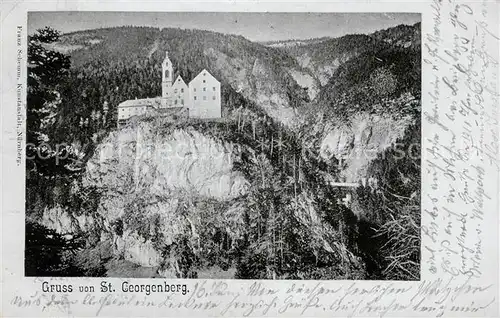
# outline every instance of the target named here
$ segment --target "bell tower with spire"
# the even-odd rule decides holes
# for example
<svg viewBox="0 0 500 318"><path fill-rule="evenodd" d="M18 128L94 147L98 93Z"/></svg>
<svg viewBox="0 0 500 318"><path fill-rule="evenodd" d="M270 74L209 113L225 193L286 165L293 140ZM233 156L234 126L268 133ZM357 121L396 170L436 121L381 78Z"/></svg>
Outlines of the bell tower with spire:
<svg viewBox="0 0 500 318"><path fill-rule="evenodd" d="M166 50L166 54L164 59L162 63L162 107L166 107L170 106L170 103L172 96L171 88L172 86L173 68L172 63L169 58L168 53Z"/></svg>

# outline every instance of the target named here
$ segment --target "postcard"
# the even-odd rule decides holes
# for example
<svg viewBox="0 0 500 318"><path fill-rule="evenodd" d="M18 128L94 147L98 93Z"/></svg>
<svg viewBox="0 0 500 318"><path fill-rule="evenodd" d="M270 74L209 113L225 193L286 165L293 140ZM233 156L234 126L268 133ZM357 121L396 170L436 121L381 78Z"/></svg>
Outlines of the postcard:
<svg viewBox="0 0 500 318"><path fill-rule="evenodd" d="M172 317L498 317L499 69L499 2L436 0L417 2L373 1L351 3L333 2L138 2L39 2L5 1L2 7L2 317L125 316Z"/></svg>

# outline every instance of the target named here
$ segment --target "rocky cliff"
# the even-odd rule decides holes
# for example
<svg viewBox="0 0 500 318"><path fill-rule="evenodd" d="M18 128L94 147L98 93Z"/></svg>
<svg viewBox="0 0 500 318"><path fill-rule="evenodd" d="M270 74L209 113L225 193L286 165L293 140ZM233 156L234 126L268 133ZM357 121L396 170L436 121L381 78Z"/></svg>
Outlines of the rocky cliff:
<svg viewBox="0 0 500 318"><path fill-rule="evenodd" d="M308 263L297 262L298 257L312 263L312 257L332 265L331 275L344 277L362 268L362 260L346 245L340 242L346 228L338 228L335 220L343 217L336 209L335 199L327 188L317 191L315 164L298 156L295 162L282 159L300 151L285 148L272 150L253 146L254 137L250 134L233 133L223 127L216 138L217 125L205 124L196 129L188 124L165 125L159 120L140 123L112 133L101 142L86 167L85 173L78 187L80 197L92 196L96 209L74 211L70 205L45 209L38 222L60 234L83 235L87 237L88 248L94 249L103 244L112 246L100 259L122 260L144 267L152 267L161 275L171 277L196 277L215 265L220 270L218 276L225 277L227 270L234 272L235 266L248 266L238 269L238 275L259 277L297 275L312 275L310 271L320 270ZM257 263L253 265L252 257L262 257L263 253L276 253L282 249L281 262L287 262L304 269L296 271L289 265L271 275ZM299 254L289 253L283 244L298 244L295 250L305 250ZM346 268L335 255L350 264ZM234 253L243 253L240 260ZM216 130L209 132L204 125Z"/></svg>
<svg viewBox="0 0 500 318"><path fill-rule="evenodd" d="M290 75L278 71L270 61L259 57L237 56L230 57L222 51L215 50L214 48L209 48L203 51L207 57L212 61L214 68L236 92L258 105L270 116L276 120L282 122L288 126L294 126L296 123L296 114L290 102L290 98L287 93L286 77ZM313 87L312 93L315 94ZM292 67L292 71L296 70Z"/></svg>
<svg viewBox="0 0 500 318"><path fill-rule="evenodd" d="M385 115L371 115L367 113L359 113L348 123L343 122L336 125L331 124L326 127L324 136L321 142L321 156L326 160L330 160L334 157L339 163L340 173L340 177L343 181L350 182L358 182L362 178L368 178L367 170L371 162L379 154L389 147L393 147L396 140L402 137L405 131L415 120L411 116L407 116L400 118L395 118L389 114Z"/></svg>

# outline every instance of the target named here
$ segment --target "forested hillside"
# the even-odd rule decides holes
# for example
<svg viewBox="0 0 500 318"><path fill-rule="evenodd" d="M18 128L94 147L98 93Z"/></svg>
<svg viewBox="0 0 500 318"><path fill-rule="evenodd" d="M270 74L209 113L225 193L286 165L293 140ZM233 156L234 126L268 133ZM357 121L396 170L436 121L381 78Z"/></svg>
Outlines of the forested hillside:
<svg viewBox="0 0 500 318"><path fill-rule="evenodd" d="M300 42L295 42L295 45L276 45L281 49L296 59L301 66L311 71L320 81L322 85L326 85L333 76L338 67L353 58L363 53L373 53L382 49L398 46L406 48L410 47L420 49L420 22L412 26L402 25L384 30L378 31L372 34L359 34L347 35L337 38L324 38L316 39ZM272 43L267 45L275 46Z"/></svg>
<svg viewBox="0 0 500 318"><path fill-rule="evenodd" d="M388 113L396 113L402 115L419 112L419 103L405 106L392 102L406 94L408 100L420 100L420 71L421 67L420 56L420 47L403 47L385 44L381 44L364 52L344 63L337 68L328 82L321 91L314 104L319 107L329 116L344 116L345 119L360 111L368 111L375 114Z"/></svg>
<svg viewBox="0 0 500 318"><path fill-rule="evenodd" d="M407 133L388 136L407 145L420 141L420 25L401 26L367 35L350 35L337 39L315 39L298 45L267 46L236 36L200 30L162 29L143 27L124 27L90 30L61 35L50 29L40 30L30 37L28 59L28 156L36 158L27 160L27 271L33 276L42 270L45 258L51 258L51 267L42 273L57 275L123 275L126 270L136 274L146 268L155 268L145 276L203 277L211 273L220 277L298 279L418 279L419 240L413 224L419 224L420 159L408 158L396 162L377 159L367 162L363 173L377 176L382 189L357 188L352 208L340 204L346 191L329 185L328 180L341 178L344 168L335 155L324 155L331 136L340 125L356 126L358 117L388 116ZM116 130L116 108L122 100L161 96L161 64L167 50L177 74L189 81L204 68L221 81L223 122L180 120L174 123L150 118L120 130ZM179 144L189 145L178 161L166 156L162 161L136 155L140 145L152 145L154 155L159 147L174 147ZM410 224L402 234L412 238L407 245L386 244L399 221ZM308 94L311 88L297 80L302 76L309 76L319 83L316 94ZM379 156L391 154L390 141L379 142ZM124 155L104 155L123 144L128 147ZM207 151L220 153L221 157L195 157ZM413 249L408 262L400 251Z"/></svg>

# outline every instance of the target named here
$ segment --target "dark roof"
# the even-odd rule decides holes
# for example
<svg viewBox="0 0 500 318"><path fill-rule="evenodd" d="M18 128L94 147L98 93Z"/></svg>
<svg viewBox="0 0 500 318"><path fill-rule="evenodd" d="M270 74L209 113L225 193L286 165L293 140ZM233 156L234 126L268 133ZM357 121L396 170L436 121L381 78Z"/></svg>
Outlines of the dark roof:
<svg viewBox="0 0 500 318"><path fill-rule="evenodd" d="M161 103L158 98L148 98L144 99L137 99L127 100L119 104L118 107L134 107L147 106L151 106L155 107L156 103Z"/></svg>

